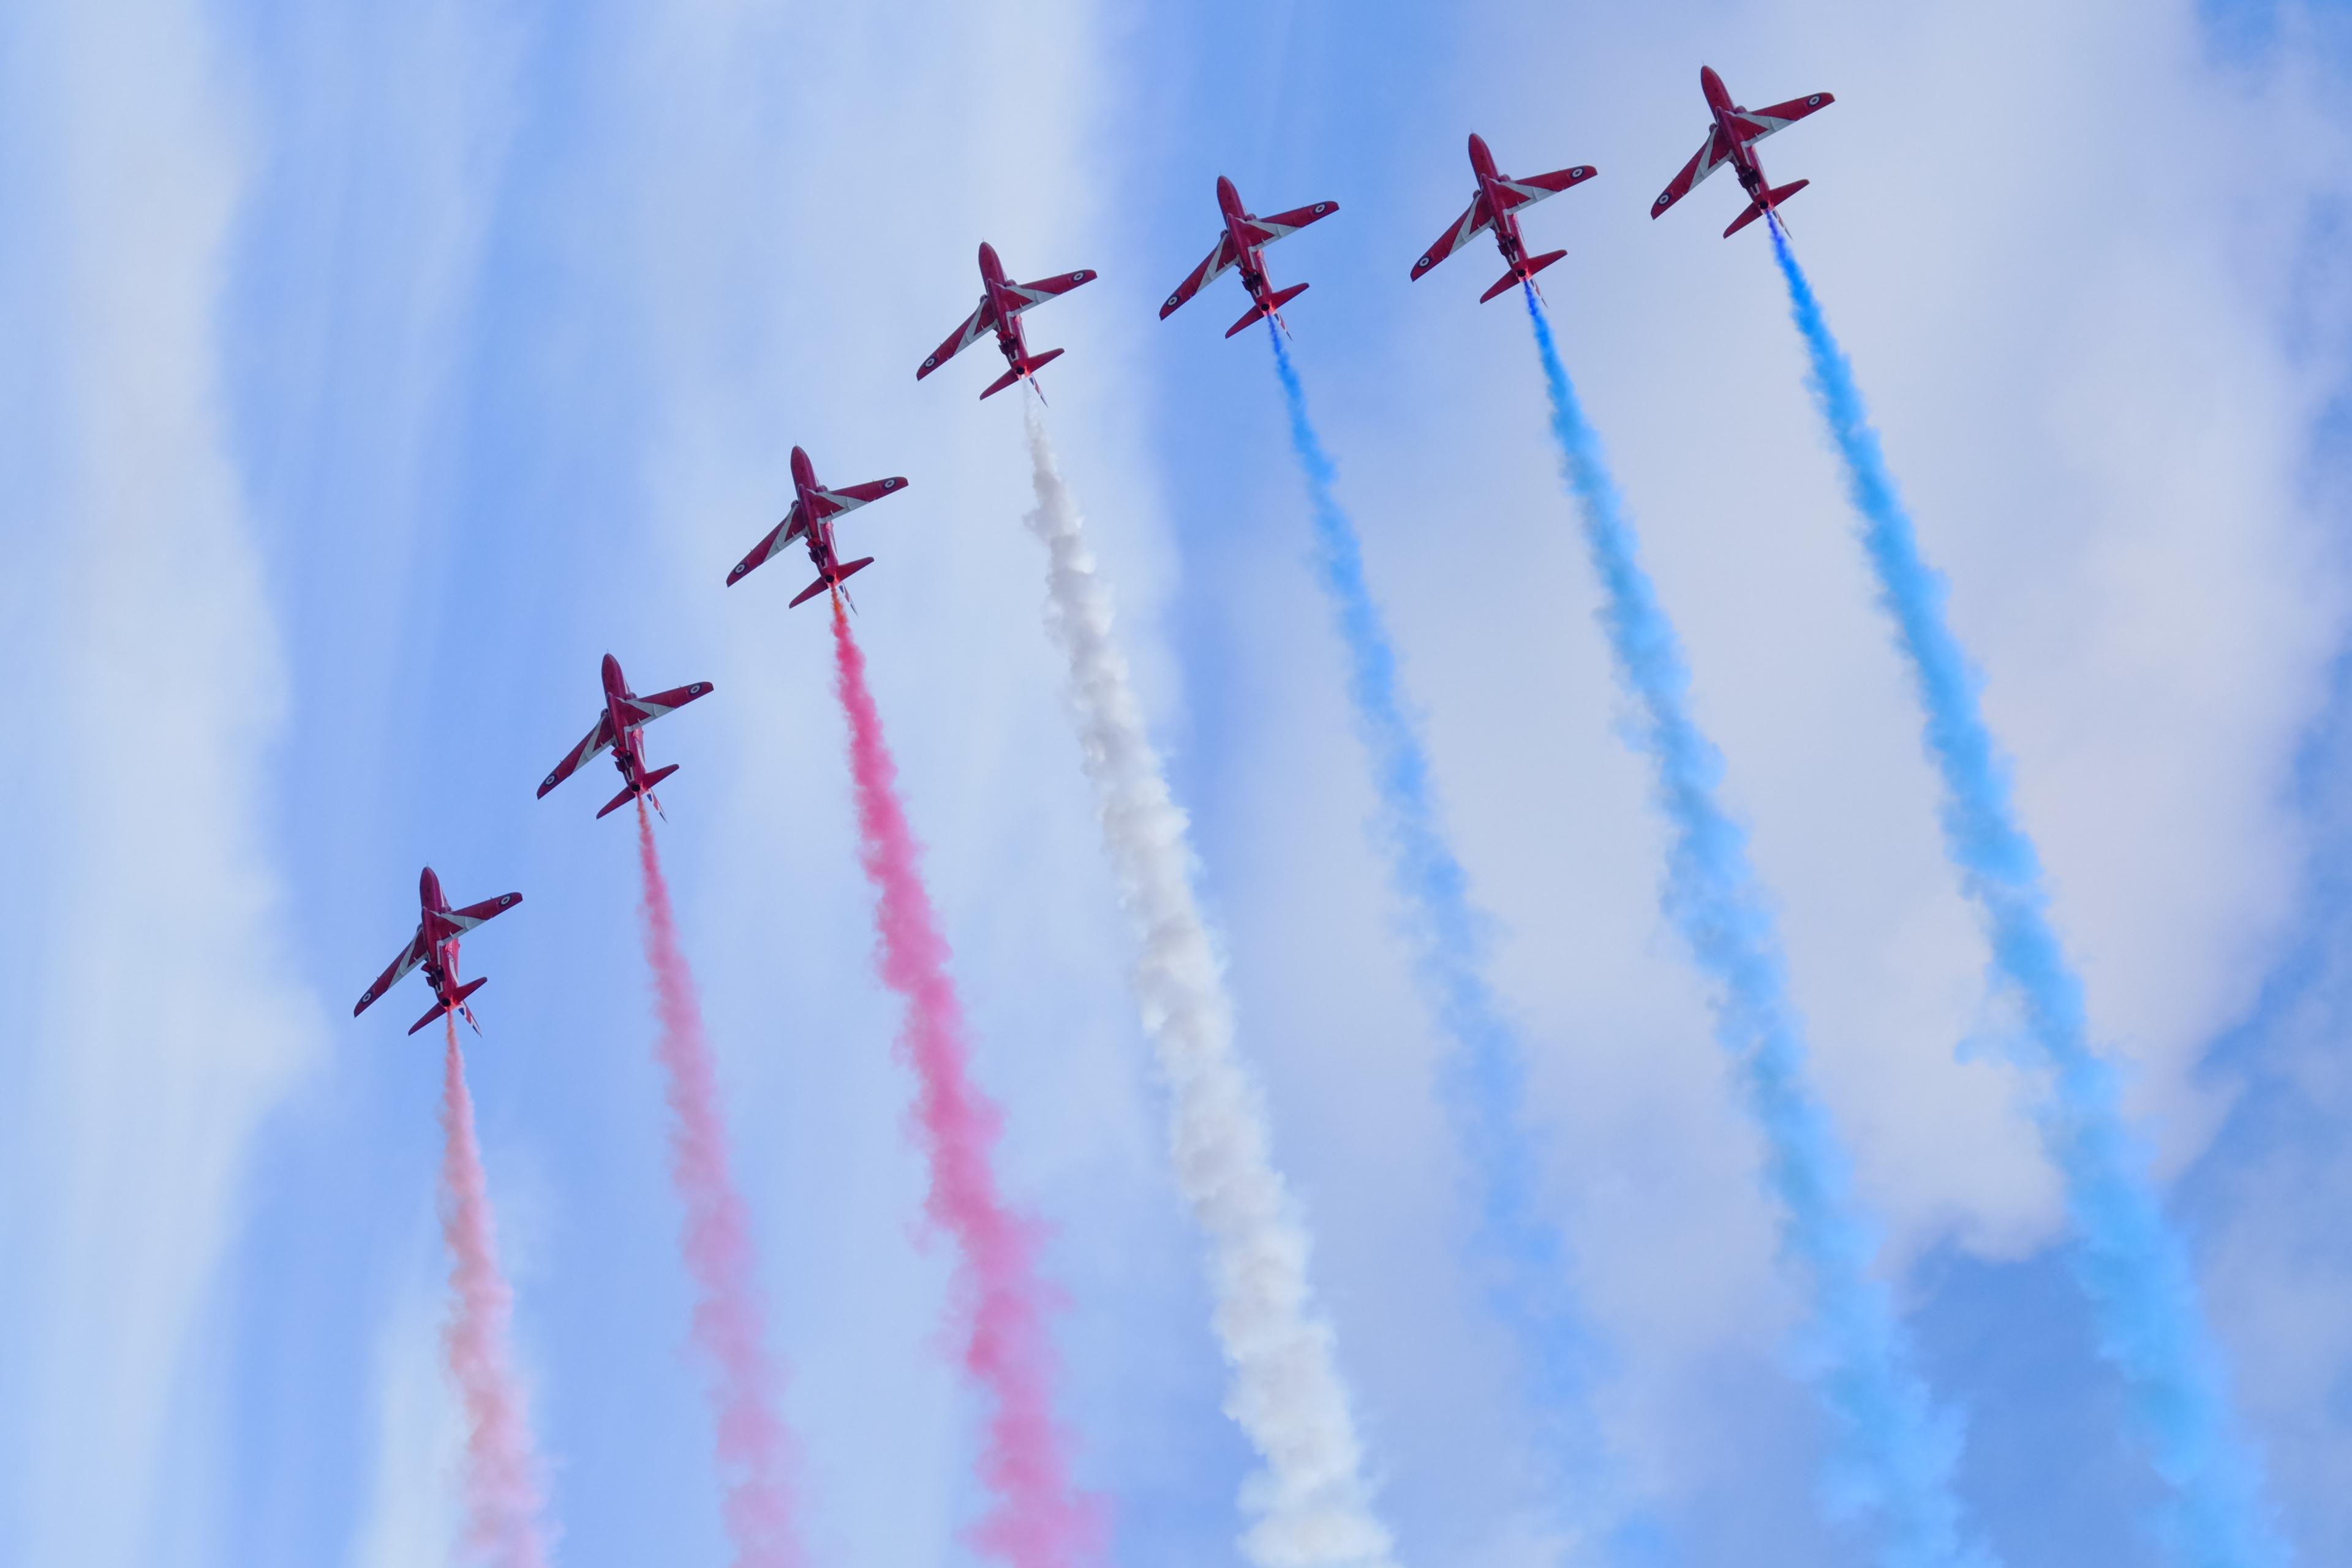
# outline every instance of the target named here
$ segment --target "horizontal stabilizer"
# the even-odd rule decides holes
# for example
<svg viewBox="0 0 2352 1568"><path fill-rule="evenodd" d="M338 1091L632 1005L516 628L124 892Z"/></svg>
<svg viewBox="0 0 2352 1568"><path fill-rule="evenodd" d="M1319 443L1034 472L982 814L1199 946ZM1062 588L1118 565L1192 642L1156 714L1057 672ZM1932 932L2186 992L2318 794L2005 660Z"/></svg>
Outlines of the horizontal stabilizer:
<svg viewBox="0 0 2352 1568"><path fill-rule="evenodd" d="M1309 285L1302 283L1273 294L1262 303L1254 302L1252 308L1225 332L1224 337L1230 338L1268 315L1276 312L1286 304L1306 291Z"/></svg>
<svg viewBox="0 0 2352 1568"><path fill-rule="evenodd" d="M677 770L678 764L673 764L644 775L628 784L596 814L599 819L626 805L642 793L649 795L654 786Z"/></svg>
<svg viewBox="0 0 2352 1568"><path fill-rule="evenodd" d="M411 1036L422 1030L447 1013L463 1008L467 999L487 983L487 975L463 985L451 994L446 1003L436 996L434 1005L406 1032Z"/></svg>
<svg viewBox="0 0 2352 1568"><path fill-rule="evenodd" d="M1810 184L1810 179L1802 179L1775 189L1769 189L1749 205L1724 231L1724 237L1728 237L1761 216L1768 208L1776 208L1789 198Z"/></svg>
<svg viewBox="0 0 2352 1568"><path fill-rule="evenodd" d="M842 564L829 576L822 576L789 603L788 607L794 607L836 586L843 581L871 563L875 558L867 557Z"/></svg>
<svg viewBox="0 0 2352 1568"><path fill-rule="evenodd" d="M1027 359L1024 363L1010 369L979 395L982 400L1010 387L1025 375L1034 375L1034 372L1064 353L1065 350L1056 348Z"/></svg>
<svg viewBox="0 0 2352 1568"><path fill-rule="evenodd" d="M1481 296L1480 302L1488 302L1524 282L1531 281L1536 274L1565 257L1564 248L1532 259L1524 259L1493 285Z"/></svg>

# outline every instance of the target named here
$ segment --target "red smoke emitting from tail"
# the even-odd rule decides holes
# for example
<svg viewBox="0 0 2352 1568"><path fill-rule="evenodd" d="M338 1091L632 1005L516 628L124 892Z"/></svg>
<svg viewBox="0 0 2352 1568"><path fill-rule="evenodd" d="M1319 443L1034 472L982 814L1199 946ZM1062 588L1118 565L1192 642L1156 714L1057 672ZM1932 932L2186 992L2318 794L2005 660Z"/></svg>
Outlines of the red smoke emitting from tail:
<svg viewBox="0 0 2352 1568"><path fill-rule="evenodd" d="M443 1234L453 1258L454 1313L444 1332L445 1352L463 1394L468 1427L463 1479L467 1510L466 1542L500 1568L545 1568L549 1549L541 1518L541 1479L519 1387L507 1355L512 1294L499 1267L484 1175L452 1013L446 1018L445 1095L441 1116L446 1137L442 1201Z"/></svg>
<svg viewBox="0 0 2352 1568"><path fill-rule="evenodd" d="M761 1306L746 1205L731 1179L711 1059L688 967L677 942L672 907L643 798L638 803L646 951L655 979L660 1031L657 1053L667 1078L667 1098L675 1117L671 1167L687 1210L684 1256L700 1293L694 1310L694 1338L717 1366L712 1395L718 1418L717 1448L726 1491L723 1511L739 1568L797 1568L803 1559L793 1526L790 1444L772 1401L776 1380L762 1342Z"/></svg>
<svg viewBox="0 0 2352 1568"><path fill-rule="evenodd" d="M965 1368L994 1398L980 1472L996 1504L975 1535L980 1546L1024 1568L1073 1568L1100 1556L1101 1521L1093 1503L1076 1493L1052 1408L1054 1357L1045 1329L1045 1291L1036 1274L1037 1229L1009 1211L995 1190L991 1157L1002 1121L997 1109L970 1082L965 1023L946 966L948 952L919 872L918 850L896 795L896 772L866 679L864 661L837 599L834 607L837 691L848 722L864 867L877 891L882 978L909 1004L900 1044L919 1077L918 1120L932 1173L927 1212L954 1237L961 1254L957 1288L970 1326L961 1350Z"/></svg>

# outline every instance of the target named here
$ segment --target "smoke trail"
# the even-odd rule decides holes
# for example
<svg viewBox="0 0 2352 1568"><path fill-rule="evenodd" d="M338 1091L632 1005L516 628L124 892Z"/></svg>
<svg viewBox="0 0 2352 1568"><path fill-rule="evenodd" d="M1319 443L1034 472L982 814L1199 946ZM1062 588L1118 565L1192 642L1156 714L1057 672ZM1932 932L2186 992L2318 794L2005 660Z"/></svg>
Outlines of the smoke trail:
<svg viewBox="0 0 2352 1568"><path fill-rule="evenodd" d="M1731 1058L1742 1099L1766 1137L1768 1186L1781 1208L1781 1255L1799 1268L1811 1295L1811 1346L1817 1392L1842 1430L1832 1496L1843 1510L1872 1516L1884 1529L1883 1563L1910 1568L1990 1562L1981 1551L1962 1543L1952 1482L1959 1443L1956 1425L1933 1409L1885 1286L1869 1274L1874 1242L1854 1194L1849 1162L1809 1081L1801 1025L1790 995L1776 924L1746 853L1745 836L1717 800L1722 758L1697 726L1687 702L1689 678L1675 632L1638 559L1637 542L1596 437L1582 412L1540 305L1531 288L1525 294L1547 384L1564 479L1579 502L1586 542L1607 597L1601 617L1622 680L1642 705L1641 744L1655 766L1655 795L1675 832L1663 903L1711 983L1717 1041Z"/></svg>
<svg viewBox="0 0 2352 1568"><path fill-rule="evenodd" d="M1539 1163L1518 1110L1524 1100L1525 1053L1484 973L1486 917L1471 903L1465 873L1439 825L1428 758L1401 688L1395 651L1365 579L1357 532L1333 493L1337 472L1310 422L1299 377L1279 331L1268 325L1286 405L1292 443L1307 481L1314 516L1317 563L1346 646L1357 728L1370 752L1377 798L1377 835L1418 947L1417 974L1454 1048L1445 1068L1448 1096L1478 1189L1482 1249L1494 1266L1487 1284L1495 1308L1519 1344L1545 1459L1555 1484L1590 1493L1603 1460L1587 1400L1596 1351L1572 1300L1568 1251L1558 1231L1543 1215Z"/></svg>
<svg viewBox="0 0 2352 1568"><path fill-rule="evenodd" d="M1233 1009L1207 929L1192 895L1187 817L1173 803L1113 631L1114 613L1033 401L1026 426L1038 506L1025 521L1048 551L1048 631L1066 657L1082 752L1122 900L1143 938L1132 982L1170 1097L1170 1133L1178 1186L1209 1244L1216 1333L1232 1374L1224 1410L1245 1432L1262 1465L1244 1485L1242 1502L1255 1518L1243 1540L1246 1555L1261 1568L1387 1568L1390 1537L1370 1510L1349 1398L1335 1361L1332 1331L1311 1300L1307 1233L1273 1158L1259 1090L1234 1055Z"/></svg>
<svg viewBox="0 0 2352 1568"><path fill-rule="evenodd" d="M445 1352L467 1407L467 1436L463 1479L467 1513L465 1544L499 1568L545 1568L550 1546L541 1519L542 1483L520 1390L508 1358L512 1295L498 1264L494 1231L453 1014L446 1017L445 1082L441 1118L446 1138L441 1209L444 1238L452 1255L453 1314L444 1331Z"/></svg>
<svg viewBox="0 0 2352 1568"><path fill-rule="evenodd" d="M1828 328L1819 302L1776 223L1774 248L1811 361L1810 385L1843 461L1850 499L1864 521L1864 543L1926 707L1925 744L1943 781L1942 824L1948 852L1988 925L1994 973L2021 1000L2027 1031L2045 1060L2049 1081L2034 1110L2046 1150L2059 1168L2080 1244L2075 1270L2094 1306L2103 1352L2122 1373L2158 1471L2177 1492L2166 1526L2183 1562L2239 1568L2285 1562L2285 1554L2261 1501L2256 1462L2235 1427L2220 1353L2210 1333L2185 1248L2162 1213L2140 1148L2122 1116L2114 1072L2091 1047L2083 987L2052 927L2038 855L2015 814L2007 773L1978 705L1979 679L1944 617L1945 581L1924 562L1846 358Z"/></svg>
<svg viewBox="0 0 2352 1568"><path fill-rule="evenodd" d="M671 902L644 799L637 801L646 949L655 982L660 1032L656 1048L673 1115L672 1171L686 1208L685 1258L700 1294L694 1310L693 1335L716 1369L710 1394L717 1415L716 1448L724 1496L722 1511L739 1568L798 1568L804 1559L794 1527L790 1472L793 1458L785 1429L772 1402L777 1378L763 1344L761 1303L746 1205L731 1177L714 1071L691 973L678 942Z"/></svg>
<svg viewBox="0 0 2352 1568"><path fill-rule="evenodd" d="M837 690L848 723L864 868L877 891L881 976L909 1005L899 1044L919 1077L917 1118L931 1172L928 1215L955 1238L960 1250L959 1313L969 1319L962 1362L994 1400L980 1469L997 1506L975 1532L978 1544L1022 1568L1076 1568L1101 1558L1103 1524L1097 1504L1076 1491L1052 1407L1055 1358L1045 1330L1046 1291L1037 1276L1038 1228L1009 1210L997 1192L991 1160L1002 1122L997 1108L969 1080L966 1024L947 967L948 951L920 875L918 848L896 793L897 773L866 679L864 659L837 599L833 608Z"/></svg>

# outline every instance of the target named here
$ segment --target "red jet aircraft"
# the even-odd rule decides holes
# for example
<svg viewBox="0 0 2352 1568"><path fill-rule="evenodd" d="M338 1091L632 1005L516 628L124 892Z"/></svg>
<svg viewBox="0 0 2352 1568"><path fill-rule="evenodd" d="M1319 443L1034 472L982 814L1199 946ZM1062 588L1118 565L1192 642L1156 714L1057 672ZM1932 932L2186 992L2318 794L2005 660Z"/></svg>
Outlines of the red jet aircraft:
<svg viewBox="0 0 2352 1568"><path fill-rule="evenodd" d="M486 983L487 976L461 985L457 982L459 936L522 900L518 891L452 910L434 871L428 867L422 871L419 889L421 914L418 929L403 951L355 1004L353 1016L364 1011L409 972L422 964L436 1003L407 1032L412 1036L447 1013L459 1013L479 1035L479 1026L466 1000Z"/></svg>
<svg viewBox="0 0 2352 1568"><path fill-rule="evenodd" d="M1520 282L1531 282L1536 274L1565 256L1564 249L1528 258L1517 222L1517 211L1595 176L1597 169L1582 165L1517 180L1499 174L1485 141L1474 132L1468 140L1469 157L1478 184L1469 210L1412 265L1412 278L1417 279L1483 230L1491 227L1509 270L1480 297L1483 303L1493 300Z"/></svg>
<svg viewBox="0 0 2352 1568"><path fill-rule="evenodd" d="M660 805L652 793L655 785L678 770L676 763L649 773L643 750L642 727L714 689L709 682L697 682L643 698L629 690L617 660L608 653L601 665L604 706L596 724L583 742L558 763L537 790L541 799L598 753L610 747L625 783L625 789L597 813L599 819L642 795L659 812Z"/></svg>
<svg viewBox="0 0 2352 1568"><path fill-rule="evenodd" d="M1262 247L1338 210L1338 203L1321 202L1262 218L1244 211L1233 182L1221 174L1215 187L1224 230L1214 250L1166 300L1160 313L1163 321L1225 269L1238 267L1253 307L1223 334L1229 338L1269 314L1287 331L1278 313L1280 307L1307 289L1305 283L1277 292L1272 291L1265 272Z"/></svg>
<svg viewBox="0 0 2352 1568"><path fill-rule="evenodd" d="M972 315L919 366L915 375L919 381L993 329L1000 350L1011 368L980 395L982 400L1027 377L1034 387L1034 372L1066 352L1056 347L1032 358L1026 348L1019 318L1023 311L1095 279L1098 275L1085 268L1023 285L1010 282L992 247L982 241L977 253L984 293Z"/></svg>
<svg viewBox="0 0 2352 1568"><path fill-rule="evenodd" d="M730 587L797 537L805 535L807 551L819 574L818 579L791 601L789 607L797 606L823 591L838 591L843 581L872 563L872 556L843 563L838 558L834 540L834 521L842 514L906 487L904 477L894 477L835 489L820 487L804 449L795 446L790 459L796 497L786 517L730 571L726 581Z"/></svg>
<svg viewBox="0 0 2352 1568"><path fill-rule="evenodd" d="M1753 111L1734 104L1719 76L1710 68L1702 67L1700 80L1713 121L1706 142L1654 204L1652 217L1659 216L1723 163L1729 162L1751 199L1748 206L1723 233L1726 238L1780 205L1811 183L1802 179L1775 189L1770 188L1753 151L1753 143L1835 101L1832 95L1820 92Z"/></svg>

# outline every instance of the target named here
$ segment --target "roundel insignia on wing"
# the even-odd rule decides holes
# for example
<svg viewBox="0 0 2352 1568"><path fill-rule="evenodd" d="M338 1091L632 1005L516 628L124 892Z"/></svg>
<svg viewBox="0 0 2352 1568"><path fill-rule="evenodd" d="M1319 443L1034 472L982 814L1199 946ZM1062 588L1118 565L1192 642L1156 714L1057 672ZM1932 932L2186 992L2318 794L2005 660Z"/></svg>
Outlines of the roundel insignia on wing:
<svg viewBox="0 0 2352 1568"><path fill-rule="evenodd" d="M899 481L897 478L892 478L885 481L884 488L887 489L896 488Z"/></svg>
<svg viewBox="0 0 2352 1568"><path fill-rule="evenodd" d="M923 367L927 369L935 367L938 363L938 355L933 355L927 358Z"/></svg>
<svg viewBox="0 0 2352 1568"><path fill-rule="evenodd" d="M557 782L555 773L551 773L542 783L542 790L551 787Z"/></svg>
<svg viewBox="0 0 2352 1568"><path fill-rule="evenodd" d="M1177 296L1171 294L1166 303L1167 308L1171 309L1175 307L1178 302Z"/></svg>
<svg viewBox="0 0 2352 1568"><path fill-rule="evenodd" d="M1431 258L1425 255L1416 261L1415 266L1416 271L1427 268L1431 264Z"/></svg>
<svg viewBox="0 0 2352 1568"><path fill-rule="evenodd" d="M1811 95L1807 100L1809 106L1817 106L1821 101L1821 95Z"/></svg>
<svg viewBox="0 0 2352 1568"><path fill-rule="evenodd" d="M1318 215L1323 213L1328 210L1329 204L1317 204L1314 210Z"/></svg>

